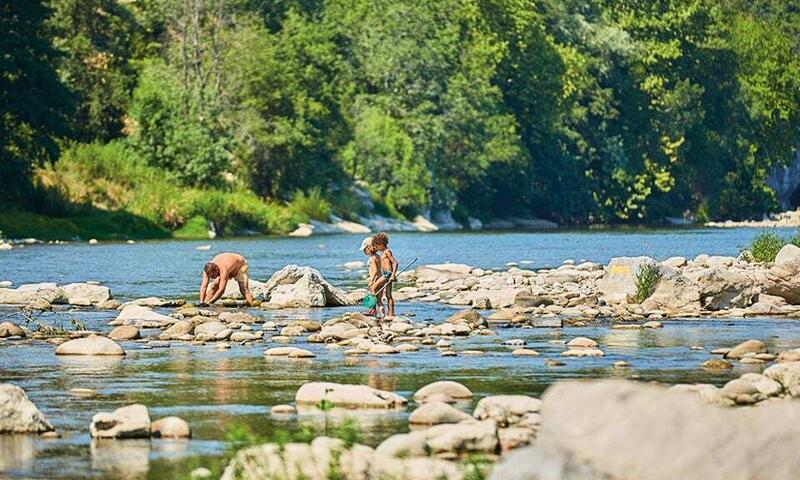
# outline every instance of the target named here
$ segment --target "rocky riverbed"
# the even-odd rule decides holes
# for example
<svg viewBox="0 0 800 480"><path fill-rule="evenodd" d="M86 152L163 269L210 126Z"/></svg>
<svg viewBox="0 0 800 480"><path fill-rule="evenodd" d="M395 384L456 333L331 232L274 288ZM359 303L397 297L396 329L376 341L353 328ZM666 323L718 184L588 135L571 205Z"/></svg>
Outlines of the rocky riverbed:
<svg viewBox="0 0 800 480"><path fill-rule="evenodd" d="M70 416L48 398L59 394L52 386L44 397L23 370L11 373L8 351L31 351L31 366L54 361L79 371L112 372L128 363L141 372L187 362L186 355L214 358L204 369L225 361L223 396L230 396L236 377L250 367L230 365L231 359L261 357L260 368L299 372L299 377L268 402L269 427L299 428L299 418L325 418L312 443L268 441L242 449L217 471L211 461L186 472L196 478L336 478L556 478L796 478L800 470L789 455L798 447L790 420L800 414L800 335L792 335L798 310L795 283L800 249L784 248L773 265L761 265L730 257L671 258L660 263L646 257L613 259L608 265L567 262L556 268L534 270L523 264L496 272L455 264L423 266L405 276L397 295L413 307L395 318L379 321L353 308L362 292L338 289L309 267L288 266L252 288L262 301L258 308L243 309L234 286L220 306L200 307L176 298L114 299L110 287L92 283L26 285L1 289L0 364L12 383L26 384L25 390L5 383L0 390L0 431L37 434L43 441L64 442L60 435L88 437L93 445L135 451L141 441L202 443L212 429L205 415L183 417L160 405L159 396L123 395L104 407L77 413L84 423L63 420ZM768 462L740 462L734 454L682 462L651 463L663 448L682 449L686 438L704 438L719 451L761 452L769 448ZM555 385L540 398L545 387L561 377L613 377L673 384L669 390L633 382ZM639 270L655 264L661 276L642 303L633 303ZM327 427L352 415L367 435L365 444ZM103 392L90 383L62 390L60 395L102 399ZM150 468L123 475L118 464L97 478L156 478ZM357 368L365 374L355 378L341 378L325 368ZM161 350L177 356L157 368L146 362ZM669 374L669 362L688 360L692 373ZM551 379L543 383L525 377L532 368ZM636 439L629 448L616 448L621 437ZM484 369L487 380L459 371ZM413 380L385 380L385 370ZM760 316L785 317L785 321L747 319ZM413 370L426 370L426 383L414 376ZM379 426L383 417L393 419L388 430ZM169 391L180 375L160 385ZM73 319L71 324L55 324L51 318ZM739 444L741 437L758 439L751 445ZM103 464L103 448L92 463ZM629 474L619 465L638 465ZM15 471L7 458L2 470ZM755 404L760 413L745 413ZM480 387L492 377L491 389Z"/></svg>

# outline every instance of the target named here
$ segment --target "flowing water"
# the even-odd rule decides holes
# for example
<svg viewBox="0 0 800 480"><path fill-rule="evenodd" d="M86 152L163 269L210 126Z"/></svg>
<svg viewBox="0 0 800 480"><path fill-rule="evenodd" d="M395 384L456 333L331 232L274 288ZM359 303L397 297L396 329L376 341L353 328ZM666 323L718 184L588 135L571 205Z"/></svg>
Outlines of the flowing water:
<svg viewBox="0 0 800 480"><path fill-rule="evenodd" d="M567 329L496 329L499 335L453 339L454 350L480 349L484 356L440 357L436 349L423 347L419 352L351 359L320 344L302 344L318 356L309 362L264 358L264 345L240 346L221 351L211 345L197 346L175 343L169 348L146 348L142 342L122 342L128 355L115 359L55 357L52 345L42 342L0 341L0 381L20 384L61 434L58 440L22 435L0 436L0 478L139 479L185 478L192 467L214 464L226 454L225 433L241 425L266 438L281 430L293 431L305 423L320 433L349 415L359 423L363 442L374 445L392 433L407 431L407 415L413 409L373 412L308 412L286 417L270 417L269 406L293 401L295 391L304 382L313 380L366 384L410 397L416 389L434 380L449 379L465 383L476 395L472 402L460 406L468 410L483 396L502 393L541 394L548 385L559 379L616 377L668 383L701 382L720 384L747 371L757 371L761 368L738 364L732 371L719 373L703 371L697 366L711 357L707 351L752 338L764 339L774 350L800 347L800 332L793 321L772 319L670 320L663 329L634 331L612 330L607 323ZM287 263L315 266L337 286L358 285L364 272L343 270L339 265L360 258L359 236L332 236L301 239L271 238L234 239L209 242L164 241L123 244L34 246L0 253L0 278L17 284L50 281L61 283L96 280L112 288L114 295L122 300L152 295L195 299L201 265L216 252L231 250L247 255L253 277L262 280ZM700 253L735 255L758 231L694 229L681 230L412 234L393 234L391 244L401 263L416 256L421 264L454 261L487 268L504 268L506 262L523 262L525 269L559 265L565 259L606 262L613 256L646 254L660 259L673 255L692 257ZM177 414L192 425L193 438L187 441L151 440L91 441L87 428L94 413L133 403L148 405L152 419ZM598 340L606 354L603 358L566 359L563 367L547 367L544 362L563 351L562 341L582 335ZM40 321L62 325L72 318L81 319L89 329L107 331L115 312L74 309L41 314ZM439 322L455 310L445 305L403 302L398 313L413 315L414 320ZM304 318L321 321L342 313L346 308L280 311L250 311L269 320ZM538 357L514 357L501 341L519 337L542 354ZM68 392L77 387L97 390L96 397L77 397ZM632 367L622 370L611 367L616 360L628 361ZM197 251L195 247L210 243L211 251ZM157 335L157 330L144 330L143 335ZM0 316L14 313L9 309L0 309Z"/></svg>

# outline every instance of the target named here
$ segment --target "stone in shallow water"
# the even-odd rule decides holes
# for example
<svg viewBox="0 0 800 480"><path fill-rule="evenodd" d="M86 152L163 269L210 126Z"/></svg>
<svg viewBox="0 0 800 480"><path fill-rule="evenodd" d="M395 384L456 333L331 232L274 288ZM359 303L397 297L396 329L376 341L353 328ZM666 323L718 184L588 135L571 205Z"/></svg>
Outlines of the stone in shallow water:
<svg viewBox="0 0 800 480"><path fill-rule="evenodd" d="M591 339L584 337L577 337L567 342L567 346L572 347L597 347L598 343Z"/></svg>
<svg viewBox="0 0 800 480"><path fill-rule="evenodd" d="M424 386L415 392L414 397L414 401L421 402L427 401L428 397L439 394L444 395L452 399L457 399L459 400L472 398L473 394L467 387L457 382L444 380L445 381L437 381Z"/></svg>
<svg viewBox="0 0 800 480"><path fill-rule="evenodd" d="M52 431L53 427L35 405L30 401L22 388L12 384L4 383L0 385L0 434L7 433L38 433Z"/></svg>
<svg viewBox="0 0 800 480"><path fill-rule="evenodd" d="M351 408L393 408L404 407L408 400L392 392L384 391L363 385L341 384L329 382L310 382L301 386L296 393L295 400L297 404L310 404L315 405L324 399L333 405Z"/></svg>
<svg viewBox="0 0 800 480"><path fill-rule="evenodd" d="M538 352L532 349L522 348L519 349L514 349L516 350L512 351L512 355L517 356L539 356Z"/></svg>
<svg viewBox="0 0 800 480"><path fill-rule="evenodd" d="M705 369L714 370L721 370L730 369L734 366L729 362L725 360L721 359L710 359L702 363L701 367Z"/></svg>
<svg viewBox="0 0 800 480"><path fill-rule="evenodd" d="M740 359L749 353L767 353L768 349L765 343L759 340L751 339L739 344L726 353L724 357L734 359Z"/></svg>
<svg viewBox="0 0 800 480"><path fill-rule="evenodd" d="M191 430L189 424L184 420L175 416L170 416L156 420L151 423L151 436L157 438L191 438Z"/></svg>
<svg viewBox="0 0 800 480"><path fill-rule="evenodd" d="M23 329L16 325L10 322L2 322L0 325L0 338L10 337L15 336L24 336L25 333Z"/></svg>
<svg viewBox="0 0 800 480"><path fill-rule="evenodd" d="M97 393L95 390L87 388L73 388L69 390L72 395L73 395L81 397L91 397L96 395Z"/></svg>
<svg viewBox="0 0 800 480"><path fill-rule="evenodd" d="M138 328L134 326L130 325L124 325L114 328L108 335L110 339L117 340L131 340L140 338L140 333Z"/></svg>
<svg viewBox="0 0 800 480"><path fill-rule="evenodd" d="M134 404L117 409L113 412L100 412L94 416L90 425L90 433L93 438L149 438L151 433L150 430L151 424L149 414L147 409L144 405L138 404Z"/></svg>
<svg viewBox="0 0 800 480"><path fill-rule="evenodd" d="M113 340L106 337L95 335L91 335L87 337L75 339L67 341L59 345L55 351L55 355L102 355L121 356L125 355L124 349Z"/></svg>
<svg viewBox="0 0 800 480"><path fill-rule="evenodd" d="M604 356L604 351L594 348L576 348L565 351L561 353L562 356L575 357L599 357Z"/></svg>

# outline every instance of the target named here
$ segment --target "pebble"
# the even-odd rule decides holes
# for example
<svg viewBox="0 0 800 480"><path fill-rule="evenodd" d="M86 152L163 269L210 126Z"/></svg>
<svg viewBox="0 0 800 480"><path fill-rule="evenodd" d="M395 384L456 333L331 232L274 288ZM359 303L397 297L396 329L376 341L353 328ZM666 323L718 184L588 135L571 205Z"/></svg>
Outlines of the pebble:
<svg viewBox="0 0 800 480"><path fill-rule="evenodd" d="M61 434L55 431L47 431L49 432L44 432L39 435L40 438L45 439L56 439L61 437Z"/></svg>
<svg viewBox="0 0 800 480"><path fill-rule="evenodd" d="M545 366L552 367L558 366L562 366L566 365L565 362L557 360L549 359L545 361Z"/></svg>
<svg viewBox="0 0 800 480"><path fill-rule="evenodd" d="M72 395L83 397L89 397L97 395L97 393L95 390L87 388L73 388L69 390Z"/></svg>
<svg viewBox="0 0 800 480"><path fill-rule="evenodd" d="M218 350L223 350L230 349L231 347L231 345L229 343L225 342L219 342L215 344L215 349Z"/></svg>
<svg viewBox="0 0 800 480"><path fill-rule="evenodd" d="M471 356L482 356L486 353L480 350L464 350L460 352L462 355Z"/></svg>
<svg viewBox="0 0 800 480"><path fill-rule="evenodd" d="M715 370L719 370L730 369L734 366L729 362L725 360L721 359L710 359L702 363L701 367L705 369Z"/></svg>
<svg viewBox="0 0 800 480"><path fill-rule="evenodd" d="M270 413L274 415L286 415L298 413L296 409L293 405L281 404L283 405L276 405L271 407Z"/></svg>
<svg viewBox="0 0 800 480"><path fill-rule="evenodd" d="M441 358L442 357L453 357L457 356L456 352L452 351L444 351L440 353Z"/></svg>
<svg viewBox="0 0 800 480"><path fill-rule="evenodd" d="M614 368L621 369L625 369L629 367L630 366L628 362L624 361L617 361L613 363Z"/></svg>
<svg viewBox="0 0 800 480"><path fill-rule="evenodd" d="M512 355L517 356L539 356L539 354L536 350L524 348L519 348L521 349L516 349L512 351Z"/></svg>
<svg viewBox="0 0 800 480"><path fill-rule="evenodd" d="M502 343L503 345L510 346L517 346L521 347L526 345L528 343L523 339L510 339L503 342Z"/></svg>

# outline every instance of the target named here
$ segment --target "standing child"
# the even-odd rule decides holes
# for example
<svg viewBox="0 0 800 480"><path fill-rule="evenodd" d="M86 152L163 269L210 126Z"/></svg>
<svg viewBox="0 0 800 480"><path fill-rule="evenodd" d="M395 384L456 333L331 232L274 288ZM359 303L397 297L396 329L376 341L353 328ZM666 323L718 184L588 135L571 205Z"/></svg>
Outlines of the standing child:
<svg viewBox="0 0 800 480"><path fill-rule="evenodd" d="M380 287L379 284L383 278L381 267L381 259L374 245L372 237L366 237L362 242L360 249L363 253L369 257L368 264L368 289L371 294L375 294ZM366 313L369 315L377 315L379 312L384 313L384 307L380 294L377 297L377 305Z"/></svg>
<svg viewBox="0 0 800 480"><path fill-rule="evenodd" d="M398 268L398 261L394 256L388 245L389 241L388 235L384 232L380 232L373 237L372 242L377 251L381 252L382 256L381 262L382 280L378 286L378 289L385 284L384 292L388 309L388 316L395 316L395 304L392 293L393 282L395 282Z"/></svg>

